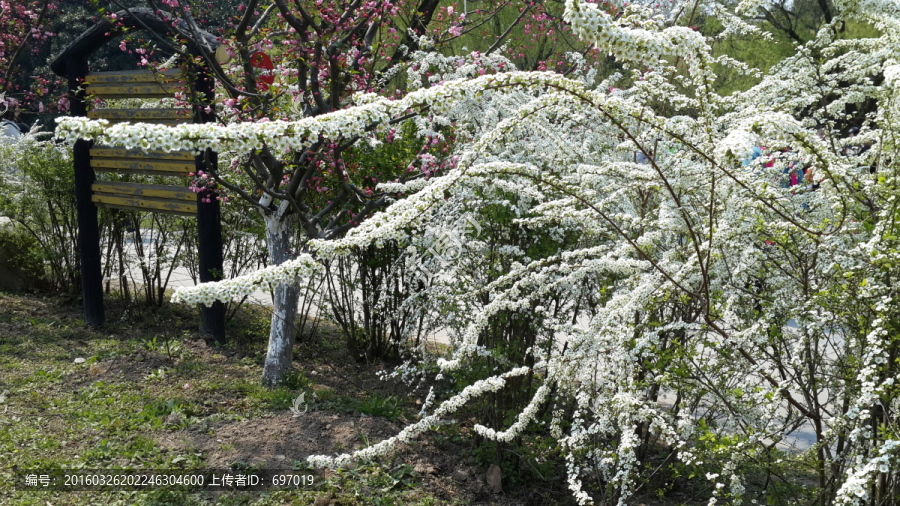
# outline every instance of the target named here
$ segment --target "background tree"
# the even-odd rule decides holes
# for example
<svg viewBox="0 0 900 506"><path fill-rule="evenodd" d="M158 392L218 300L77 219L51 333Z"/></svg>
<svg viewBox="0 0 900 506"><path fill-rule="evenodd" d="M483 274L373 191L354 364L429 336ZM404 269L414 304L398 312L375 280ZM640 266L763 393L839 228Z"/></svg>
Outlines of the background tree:
<svg viewBox="0 0 900 506"><path fill-rule="evenodd" d="M50 20L57 10L57 3L53 1L36 1L4 0L0 5L0 96L4 96L3 109L14 107L24 110L33 107L42 111L43 105L39 99L48 92L49 80L36 76L28 70L33 70L32 57L41 57L44 42L50 39L54 34L50 29Z"/></svg>

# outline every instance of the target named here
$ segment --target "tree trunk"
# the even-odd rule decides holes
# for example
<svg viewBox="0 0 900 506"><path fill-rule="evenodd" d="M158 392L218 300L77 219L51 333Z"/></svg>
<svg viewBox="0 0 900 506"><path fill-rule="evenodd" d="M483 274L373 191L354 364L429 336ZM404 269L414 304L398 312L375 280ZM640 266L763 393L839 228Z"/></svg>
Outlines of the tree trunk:
<svg viewBox="0 0 900 506"><path fill-rule="evenodd" d="M267 354L265 361L262 383L267 387L274 387L284 382L286 376L292 367L292 351L296 330L295 325L300 289L295 281L276 284L273 300L273 310ZM271 265L279 265L291 259L291 228L286 221L280 218L280 212L265 217L266 233Z"/></svg>

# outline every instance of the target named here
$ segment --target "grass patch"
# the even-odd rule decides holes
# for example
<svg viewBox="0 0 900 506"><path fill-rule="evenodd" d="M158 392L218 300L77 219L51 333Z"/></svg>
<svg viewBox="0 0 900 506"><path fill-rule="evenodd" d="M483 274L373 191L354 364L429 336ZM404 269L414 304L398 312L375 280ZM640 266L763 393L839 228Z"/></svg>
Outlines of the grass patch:
<svg viewBox="0 0 900 506"><path fill-rule="evenodd" d="M384 397L373 394L360 401L357 405L360 412L369 416L376 416L393 420L397 419L404 413L397 398L393 396Z"/></svg>
<svg viewBox="0 0 900 506"><path fill-rule="evenodd" d="M203 492L167 490L100 492L28 492L14 489L14 470L45 469L208 469L242 461L248 469L261 466L304 467L303 456L279 458L299 444L307 444L307 454L315 452L315 438L293 436L295 427L335 439L323 447L358 448L379 439L353 439L362 429L329 435L324 427L332 423L335 431L364 419L358 413L397 421L407 409L404 398L392 393L376 393L356 388L377 383L355 364L342 365L342 350L310 344L298 352L309 361L296 368L281 387L269 390L260 385L270 315L263 309L246 305L229 324L230 342L225 346L208 345L196 336L197 314L193 307L134 308L113 297L107 297L108 325L96 330L83 327L79 308L61 299L0 293L0 456L0 503L30 505L63 504L390 504L414 505L471 503L462 492L436 490L406 462L364 463L352 468L320 473L315 488L286 491L246 492ZM294 419L288 409L302 392L312 407L307 418ZM344 369L334 372L308 349L331 353L326 359ZM274 428L278 435L255 429L257 425ZM254 460L260 452L268 452L268 461ZM127 308L129 319L120 318ZM311 377L311 368L321 372Z"/></svg>

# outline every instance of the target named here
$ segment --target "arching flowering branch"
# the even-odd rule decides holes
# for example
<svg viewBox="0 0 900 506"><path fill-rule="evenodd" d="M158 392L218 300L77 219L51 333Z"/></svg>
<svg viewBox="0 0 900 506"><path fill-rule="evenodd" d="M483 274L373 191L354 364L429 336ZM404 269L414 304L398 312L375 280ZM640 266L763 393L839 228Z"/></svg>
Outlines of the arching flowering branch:
<svg viewBox="0 0 900 506"><path fill-rule="evenodd" d="M333 457L323 456L313 456L308 458L308 462L315 467L340 467L361 459L368 459L383 455L391 451L399 442L408 442L418 435L428 431L440 422L442 418L457 411L472 399L490 392L496 392L505 386L508 379L528 373L528 368L520 367L497 376L478 381L466 387L462 391L451 398L441 403L431 414L424 416L417 422L406 427L397 435L351 454L344 454Z"/></svg>
<svg viewBox="0 0 900 506"><path fill-rule="evenodd" d="M423 89L410 93L398 101L370 96L357 96L362 105L326 114L292 121L270 121L255 123L239 123L228 125L204 124L182 124L174 126L121 123L110 126L107 120L93 120L81 117L67 117L58 119L57 137L73 143L78 139L89 139L97 142L149 150L186 150L200 152L206 149L242 152L265 149L277 152L291 152L313 144L320 138L333 139L366 135L374 125L386 123L411 111L429 107L436 116L461 98L492 89L511 87L538 89L550 86L565 87L573 82L557 74L511 72L502 74L481 76L475 79L449 82L442 86Z"/></svg>
<svg viewBox="0 0 900 506"><path fill-rule="evenodd" d="M268 267L250 274L216 282L204 283L191 287L177 287L172 297L172 302L194 305L200 304L209 305L216 301L225 302L242 298L260 290L272 289L275 285L300 279L307 279L322 271L322 265L308 254L302 254L296 258L277 265Z"/></svg>

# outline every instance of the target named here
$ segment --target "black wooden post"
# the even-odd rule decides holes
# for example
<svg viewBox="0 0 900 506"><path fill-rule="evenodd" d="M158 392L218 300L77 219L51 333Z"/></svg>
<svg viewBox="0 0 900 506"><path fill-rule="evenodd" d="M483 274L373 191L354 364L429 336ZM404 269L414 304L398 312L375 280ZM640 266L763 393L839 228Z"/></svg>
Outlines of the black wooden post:
<svg viewBox="0 0 900 506"><path fill-rule="evenodd" d="M220 203L215 193L206 191L198 193L197 210L199 272L200 282L218 281L224 278L222 232ZM214 97L214 81L207 71L199 67L195 84L194 119L195 123L203 123L215 121L215 113L213 109ZM216 301L210 306L201 305L201 333L208 338L214 339L223 345L225 341L225 308L222 302ZM196 158L196 170L206 173L217 171L217 154L208 148L204 154Z"/></svg>
<svg viewBox="0 0 900 506"><path fill-rule="evenodd" d="M197 216L199 256L199 270L200 282L217 281L223 279L223 267L222 234L220 204L213 192L206 191L198 193L198 212ZM214 339L218 342L224 344L225 340L225 307L222 302L216 301L211 306L201 305L201 333L208 338Z"/></svg>
<svg viewBox="0 0 900 506"><path fill-rule="evenodd" d="M80 266L82 285L83 306L86 323L91 326L101 326L105 321L105 314L103 298L100 241L97 209L92 200L92 185L95 180L95 174L90 162L90 150L92 142L84 140L77 140L73 148L74 183L77 207L78 235L78 246L80 254ZM83 79L89 71L86 59L74 57L68 60L66 65L69 88L70 110L72 116L87 116Z"/></svg>

